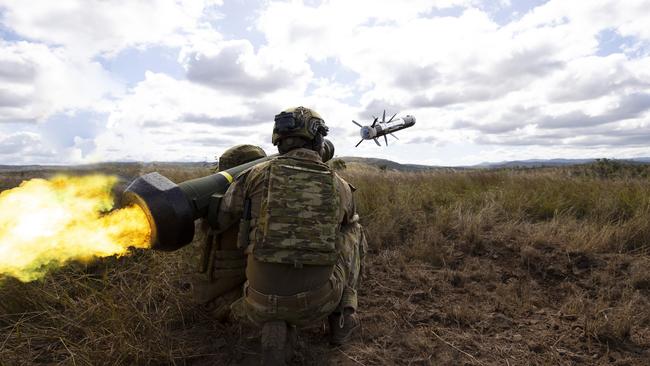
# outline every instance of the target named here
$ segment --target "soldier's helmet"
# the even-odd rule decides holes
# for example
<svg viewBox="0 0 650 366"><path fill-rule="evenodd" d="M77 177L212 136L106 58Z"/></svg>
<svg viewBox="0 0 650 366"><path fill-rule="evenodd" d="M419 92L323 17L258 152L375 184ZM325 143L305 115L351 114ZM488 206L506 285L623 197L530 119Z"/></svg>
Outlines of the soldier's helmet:
<svg viewBox="0 0 650 366"><path fill-rule="evenodd" d="M275 116L275 121L272 138L272 143L277 146L280 140L287 137L298 137L303 138L309 141L315 139L318 135L322 136L326 136L329 130L323 119L318 113L311 109L300 106L301 107L290 108Z"/></svg>
<svg viewBox="0 0 650 366"><path fill-rule="evenodd" d="M229 169L267 156L263 149L257 146L246 144L234 146L228 149L219 157L218 166L218 170L221 171Z"/></svg>

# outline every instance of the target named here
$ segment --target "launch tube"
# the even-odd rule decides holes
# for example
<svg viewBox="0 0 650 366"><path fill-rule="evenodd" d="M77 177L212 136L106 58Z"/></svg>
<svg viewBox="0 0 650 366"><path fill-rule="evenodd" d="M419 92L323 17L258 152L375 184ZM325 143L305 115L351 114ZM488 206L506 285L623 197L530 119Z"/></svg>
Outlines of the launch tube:
<svg viewBox="0 0 650 366"><path fill-rule="evenodd" d="M139 205L147 215L152 229L151 245L153 249L167 251L176 250L190 243L194 236L194 221L199 218L207 218L212 226L216 221L218 207L221 197L233 181L243 172L256 165L272 159L278 155L272 155L207 176L190 180L177 184L156 172L146 174L134 180L125 190L122 197L124 205L135 204ZM329 140L325 140L321 154L324 162L328 161L334 156L334 146Z"/></svg>

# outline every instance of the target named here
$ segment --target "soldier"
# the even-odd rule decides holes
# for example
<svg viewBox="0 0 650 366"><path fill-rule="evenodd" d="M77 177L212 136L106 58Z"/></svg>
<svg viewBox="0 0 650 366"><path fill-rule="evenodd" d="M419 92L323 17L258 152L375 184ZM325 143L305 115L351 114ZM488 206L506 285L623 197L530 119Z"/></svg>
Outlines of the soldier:
<svg viewBox="0 0 650 366"><path fill-rule="evenodd" d="M262 364L285 364L285 347L290 350L296 327L303 327L316 324L328 317L331 344L340 345L348 341L360 324L356 314L357 306L357 290L365 240L352 195L354 189L323 162L320 154L328 129L323 119L315 111L302 107L297 107L282 112L275 117L272 141L279 149L279 157L257 165L241 174L229 188L222 200L219 213L219 228L228 228L241 219L239 244L247 254L246 281L243 297L232 306L235 313L262 327Z"/></svg>
<svg viewBox="0 0 650 366"><path fill-rule="evenodd" d="M216 233L209 229L207 222L203 221L200 227L206 236L202 250L200 262L199 274L193 275L188 284L191 288L193 297L198 303L214 314L217 319L225 320L230 312L230 304L242 296L241 289L246 279L245 274L246 258L243 249L237 248L238 227L234 225L223 232ZM226 170L267 156L264 150L254 145L238 145L226 150L219 158L217 171Z"/></svg>

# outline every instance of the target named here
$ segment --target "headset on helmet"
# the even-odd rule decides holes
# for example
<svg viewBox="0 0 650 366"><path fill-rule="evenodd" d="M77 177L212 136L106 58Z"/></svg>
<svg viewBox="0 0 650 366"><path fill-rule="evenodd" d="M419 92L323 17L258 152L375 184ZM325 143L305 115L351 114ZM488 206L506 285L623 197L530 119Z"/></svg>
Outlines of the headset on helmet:
<svg viewBox="0 0 650 366"><path fill-rule="evenodd" d="M272 138L272 143L277 146L280 140L287 137L299 137L309 141L313 140L319 136L326 136L329 130L321 116L316 112L308 108L300 106L295 108L288 109L275 116L275 121Z"/></svg>

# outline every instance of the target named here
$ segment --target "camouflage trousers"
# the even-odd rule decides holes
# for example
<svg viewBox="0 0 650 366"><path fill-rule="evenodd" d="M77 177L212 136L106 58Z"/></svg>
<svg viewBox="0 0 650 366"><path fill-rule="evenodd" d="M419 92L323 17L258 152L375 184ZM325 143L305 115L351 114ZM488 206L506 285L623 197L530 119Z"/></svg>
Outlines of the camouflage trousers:
<svg viewBox="0 0 650 366"><path fill-rule="evenodd" d="M227 292L209 302L202 305L204 310L208 312L215 319L221 322L225 322L229 320L231 315L231 305L241 297L242 293L241 287L238 287Z"/></svg>
<svg viewBox="0 0 650 366"><path fill-rule="evenodd" d="M188 275L183 279L182 288L192 299L195 305L210 313L218 320L224 321L230 316L230 305L242 296L242 286L246 280L246 257L243 250L223 249L215 250L208 253L209 257L200 262L205 263L205 267L199 269L203 272Z"/></svg>
<svg viewBox="0 0 650 366"><path fill-rule="evenodd" d="M340 312L345 308L356 310L358 305L357 292L360 282L361 269L366 246L366 240L361 226L358 222L354 222L343 229L337 238L336 247L337 245L338 258L329 281L319 288L289 296L281 296L261 293L244 285L244 296L232 304L233 315L238 318L247 320L257 325L261 325L267 322L281 320L299 327L306 327L319 322L333 312Z"/></svg>
<svg viewBox="0 0 650 366"><path fill-rule="evenodd" d="M185 295L191 297L193 306L198 307L212 315L213 318L220 321L226 321L231 314L231 304L239 299L242 295L242 285L245 281L243 274L239 283L234 283L240 278L234 278L220 279L220 281L212 282L205 279L205 274L194 274L186 277L181 285L181 288Z"/></svg>

